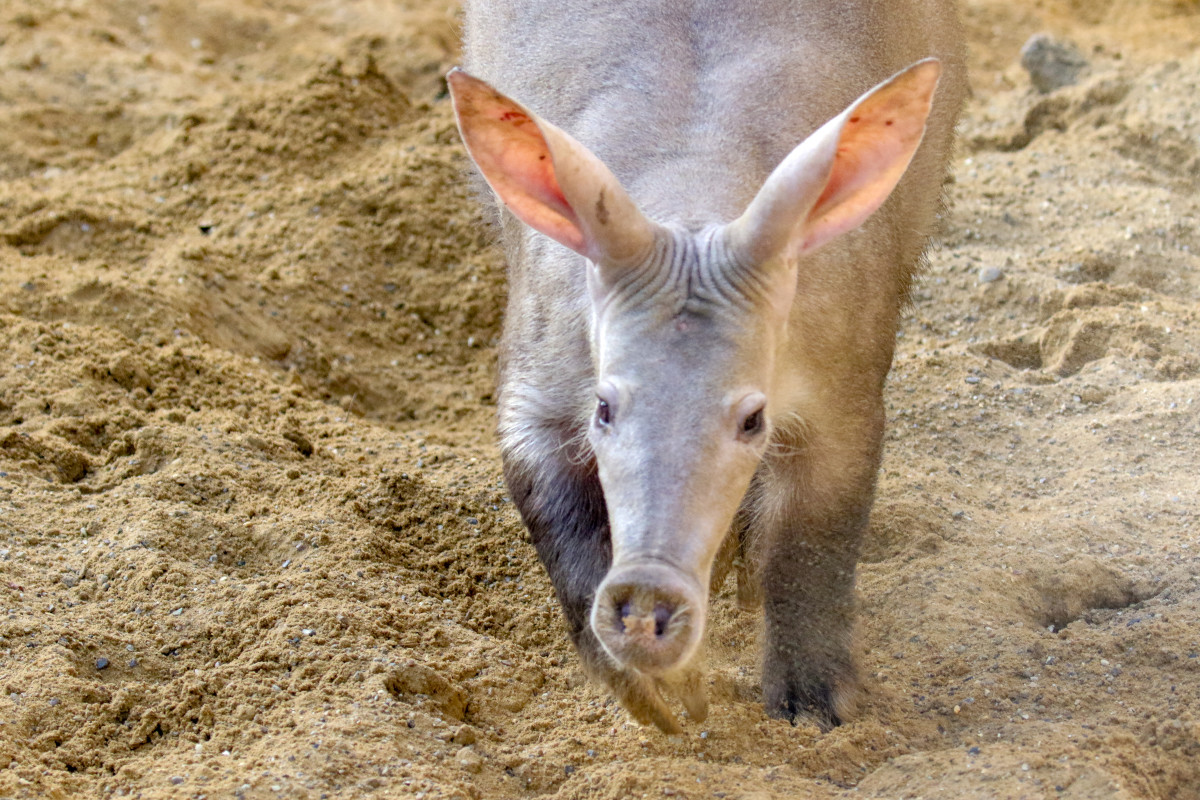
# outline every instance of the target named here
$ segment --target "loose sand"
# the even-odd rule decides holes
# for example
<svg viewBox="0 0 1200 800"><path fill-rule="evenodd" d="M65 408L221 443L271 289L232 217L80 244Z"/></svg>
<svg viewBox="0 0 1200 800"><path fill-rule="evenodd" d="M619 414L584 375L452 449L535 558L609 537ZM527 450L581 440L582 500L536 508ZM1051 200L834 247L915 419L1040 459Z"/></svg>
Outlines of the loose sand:
<svg viewBox="0 0 1200 800"><path fill-rule="evenodd" d="M503 491L493 437L495 344L504 294L503 265L461 178L465 165L440 77L456 60L455 6L432 0L6 0L0 17L0 797L483 798L632 798L963 797L1200 798L1200 5L1194 0L973 0L967 4L975 92L967 110L951 193L955 207L904 328L887 399L891 420L879 497L860 574L862 669L868 680L861 718L828 734L765 718L758 698L757 620L736 610L730 585L713 602L709 720L672 739L640 727L579 673L546 578ZM1021 43L1040 30L1074 41L1091 64L1078 85L1039 96L1018 64Z"/></svg>

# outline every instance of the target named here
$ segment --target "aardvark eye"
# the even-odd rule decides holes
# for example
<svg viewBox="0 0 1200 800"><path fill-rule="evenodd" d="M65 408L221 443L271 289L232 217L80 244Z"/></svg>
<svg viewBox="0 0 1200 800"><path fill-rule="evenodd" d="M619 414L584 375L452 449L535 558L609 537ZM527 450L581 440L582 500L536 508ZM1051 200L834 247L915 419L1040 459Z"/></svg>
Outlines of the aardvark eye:
<svg viewBox="0 0 1200 800"><path fill-rule="evenodd" d="M611 422L611 409L609 403L602 399L598 399L596 410L596 420L599 425L604 426L608 426Z"/></svg>
<svg viewBox="0 0 1200 800"><path fill-rule="evenodd" d="M752 436L757 434L762 431L764 424L764 412L762 408L759 408L743 419L741 426L741 433L746 436Z"/></svg>

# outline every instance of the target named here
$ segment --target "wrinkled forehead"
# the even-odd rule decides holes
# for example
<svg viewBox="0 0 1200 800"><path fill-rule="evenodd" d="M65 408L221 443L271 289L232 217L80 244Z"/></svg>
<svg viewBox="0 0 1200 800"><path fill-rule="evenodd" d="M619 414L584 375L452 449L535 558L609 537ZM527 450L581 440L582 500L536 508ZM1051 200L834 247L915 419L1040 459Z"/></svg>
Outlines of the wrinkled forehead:
<svg viewBox="0 0 1200 800"><path fill-rule="evenodd" d="M651 250L641 262L620 269L606 268L602 285L599 271L593 272L595 299L608 312L618 315L654 317L658 321L688 316L719 322L723 319L739 324L738 320L754 316L766 302L770 294L771 282L762 265L745 264L730 247L724 227L710 226L694 230L676 225L662 226Z"/></svg>
<svg viewBox="0 0 1200 800"><path fill-rule="evenodd" d="M765 333L772 317L767 312L768 291L760 271L738 263L729 252L719 229L689 230L669 227L652 254L642 263L628 268L602 287L596 297L593 344L600 377L622 377L642 384L675 381L714 383L737 378L760 367L759 349L771 338Z"/></svg>
<svg viewBox="0 0 1200 800"><path fill-rule="evenodd" d="M751 342L758 340L765 320L762 305L753 291L746 291L728 276L728 264L693 253L688 257L649 265L612 288L598 308L594 333L601 365L614 366L619 362L657 357L667 361L699 362L722 359L741 351Z"/></svg>

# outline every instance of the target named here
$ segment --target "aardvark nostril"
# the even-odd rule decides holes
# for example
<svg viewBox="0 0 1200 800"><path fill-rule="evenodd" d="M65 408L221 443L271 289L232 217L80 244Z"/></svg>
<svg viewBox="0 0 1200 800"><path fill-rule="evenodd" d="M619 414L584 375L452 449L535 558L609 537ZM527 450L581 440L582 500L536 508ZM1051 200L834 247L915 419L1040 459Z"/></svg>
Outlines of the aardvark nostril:
<svg viewBox="0 0 1200 800"><path fill-rule="evenodd" d="M669 622L674 611L674 609L662 603L657 603L654 609L655 633L656 637L662 637L666 631Z"/></svg>

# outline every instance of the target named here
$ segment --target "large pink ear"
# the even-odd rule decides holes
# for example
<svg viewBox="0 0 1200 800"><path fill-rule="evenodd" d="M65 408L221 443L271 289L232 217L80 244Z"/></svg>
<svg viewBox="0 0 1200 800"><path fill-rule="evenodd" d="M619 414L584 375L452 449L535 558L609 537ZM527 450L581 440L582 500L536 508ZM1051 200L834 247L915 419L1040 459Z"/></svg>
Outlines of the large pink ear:
<svg viewBox="0 0 1200 800"><path fill-rule="evenodd" d="M884 202L902 176L921 141L940 73L938 60L926 58L874 88L796 147L768 178L743 215L727 227L731 244L756 262L766 261L790 246L797 253L813 249L860 225Z"/></svg>
<svg viewBox="0 0 1200 800"><path fill-rule="evenodd" d="M447 75L459 129L468 152L499 199L522 221L601 266L622 266L649 253L657 225L644 216L608 168L582 144L477 78L457 68Z"/></svg>

